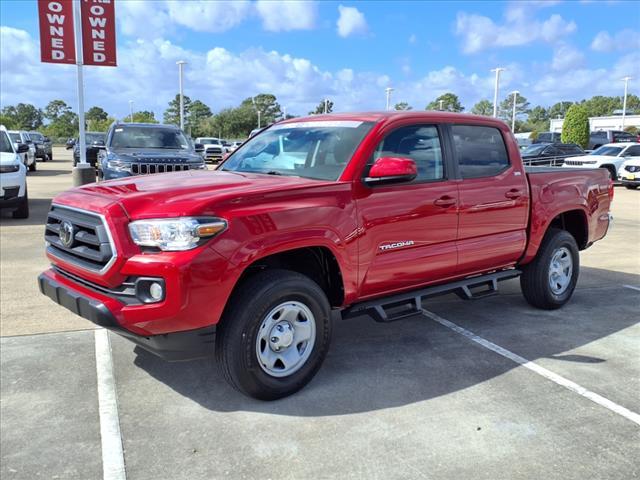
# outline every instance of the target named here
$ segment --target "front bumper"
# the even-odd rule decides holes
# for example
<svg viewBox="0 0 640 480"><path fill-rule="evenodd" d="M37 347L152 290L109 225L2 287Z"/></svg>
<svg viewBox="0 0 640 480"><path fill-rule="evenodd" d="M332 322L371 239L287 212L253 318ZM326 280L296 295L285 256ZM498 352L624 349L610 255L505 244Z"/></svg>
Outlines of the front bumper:
<svg viewBox="0 0 640 480"><path fill-rule="evenodd" d="M216 325L197 329L166 334L146 336L136 334L124 328L120 325L114 312L118 307L109 302L110 306L96 295L92 297L82 292L81 288L75 289L59 281L48 271L39 275L38 280L40 291L55 302L71 311L95 324L113 331L148 351L166 360L171 361L185 360L207 356L213 353Z"/></svg>
<svg viewBox="0 0 640 480"><path fill-rule="evenodd" d="M640 184L640 173L636 173L634 174L621 174L618 176L618 180L622 185L627 186L639 186Z"/></svg>
<svg viewBox="0 0 640 480"><path fill-rule="evenodd" d="M26 167L21 163L17 172L5 173L0 174L0 208L11 207L17 205L21 199L25 196L26 188Z"/></svg>

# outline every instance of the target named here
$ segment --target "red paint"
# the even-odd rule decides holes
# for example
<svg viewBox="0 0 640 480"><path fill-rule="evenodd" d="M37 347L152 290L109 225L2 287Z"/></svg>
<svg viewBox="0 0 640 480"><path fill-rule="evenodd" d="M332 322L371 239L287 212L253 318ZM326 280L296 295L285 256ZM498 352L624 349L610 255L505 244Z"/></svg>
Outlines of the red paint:
<svg viewBox="0 0 640 480"><path fill-rule="evenodd" d="M72 0L38 0L38 7L39 26L40 36L41 61L47 63L76 64L73 10Z"/></svg>
<svg viewBox="0 0 640 480"><path fill-rule="evenodd" d="M84 65L108 66L117 66L116 53L116 37L114 0L82 0L81 5L81 13L83 44L83 61Z"/></svg>
<svg viewBox="0 0 640 480"><path fill-rule="evenodd" d="M120 257L104 275L90 274L52 258L60 267L98 284L114 287L130 276L163 276L167 286L167 299L156 305L126 306L49 271L59 283L106 304L121 325L134 333L149 335L187 330L216 324L241 274L256 260L273 254L304 247L326 247L337 259L344 285L344 306L366 299L526 263L535 257L538 247L553 218L564 212L577 211L584 216L589 244L605 236L611 191L606 170L560 170L556 172L528 174L524 171L515 140L504 122L489 118L439 112L388 113L328 115L312 119L376 121L337 182L290 177L211 171L132 177L73 189L56 197L53 202L99 212L107 218ZM390 132L399 127L415 124L438 125L442 134L451 123L491 126L502 131L511 165L495 177L462 180L453 174L443 180L368 186L363 179L377 144ZM146 218L212 215L227 219L229 229L199 248L185 252L144 253L131 241L127 228L129 221ZM399 157L383 161L382 173L410 171L411 163ZM450 155L447 142L443 143L444 158Z"/></svg>

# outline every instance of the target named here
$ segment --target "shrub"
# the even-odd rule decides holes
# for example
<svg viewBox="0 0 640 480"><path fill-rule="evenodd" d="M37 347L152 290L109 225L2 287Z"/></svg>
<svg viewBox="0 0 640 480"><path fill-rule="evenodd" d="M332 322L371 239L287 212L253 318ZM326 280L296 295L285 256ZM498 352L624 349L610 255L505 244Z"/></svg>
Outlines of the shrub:
<svg viewBox="0 0 640 480"><path fill-rule="evenodd" d="M533 130L530 135L529 138L530 140L535 141L537 138L539 134L540 133L536 130Z"/></svg>
<svg viewBox="0 0 640 480"><path fill-rule="evenodd" d="M568 110L565 116L562 131L561 139L563 143L574 143L584 148L588 147L590 135L589 118L587 109L583 105L573 104Z"/></svg>
<svg viewBox="0 0 640 480"><path fill-rule="evenodd" d="M637 127L633 126L627 126L629 127L625 127L624 131L630 133L634 135L638 135L639 131L639 130Z"/></svg>

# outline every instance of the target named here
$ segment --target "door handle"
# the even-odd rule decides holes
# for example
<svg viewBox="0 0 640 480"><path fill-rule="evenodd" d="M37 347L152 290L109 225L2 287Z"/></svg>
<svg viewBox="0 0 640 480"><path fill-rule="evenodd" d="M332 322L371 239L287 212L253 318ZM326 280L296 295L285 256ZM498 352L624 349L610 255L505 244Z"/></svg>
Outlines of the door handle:
<svg viewBox="0 0 640 480"><path fill-rule="evenodd" d="M522 192L519 190L514 189L510 190L505 193L505 197L509 199L514 199L518 198L522 196Z"/></svg>
<svg viewBox="0 0 640 480"><path fill-rule="evenodd" d="M456 204L456 199L453 197L446 195L435 200L434 203L435 205L443 207L449 207Z"/></svg>

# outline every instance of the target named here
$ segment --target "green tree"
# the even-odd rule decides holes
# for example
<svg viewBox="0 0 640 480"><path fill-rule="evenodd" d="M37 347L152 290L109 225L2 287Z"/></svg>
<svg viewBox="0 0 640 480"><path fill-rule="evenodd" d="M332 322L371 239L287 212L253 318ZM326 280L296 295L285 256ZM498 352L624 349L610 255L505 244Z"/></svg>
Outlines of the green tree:
<svg viewBox="0 0 640 480"><path fill-rule="evenodd" d="M403 101L395 104L394 109L398 111L405 111L412 110L412 108L408 103Z"/></svg>
<svg viewBox="0 0 640 480"><path fill-rule="evenodd" d="M133 122L138 123L150 123L155 124L159 123L155 117L154 112L150 111L139 111L133 113Z"/></svg>
<svg viewBox="0 0 640 480"><path fill-rule="evenodd" d="M458 96L453 93L449 92L439 96L433 101L428 104L425 109L428 110L439 110L453 112L460 112L464 111L464 107L461 104Z"/></svg>
<svg viewBox="0 0 640 480"><path fill-rule="evenodd" d="M315 110L309 112L310 115L322 114L327 113L332 113L334 104L333 101L326 99L328 100L321 100L319 104L316 106ZM326 107L325 106L325 101L326 103ZM325 107L326 111L325 113Z"/></svg>
<svg viewBox="0 0 640 480"><path fill-rule="evenodd" d="M63 100L51 100L47 105L44 110L44 116L48 119L52 121L56 119L64 113L72 111L71 107L66 104Z"/></svg>
<svg viewBox="0 0 640 480"><path fill-rule="evenodd" d="M240 108L254 108L256 111L255 115L256 121L256 127L257 125L257 111L260 111L261 115L261 126L265 126L282 117L281 108L274 94L261 93L254 97L250 97L244 100L240 106Z"/></svg>
<svg viewBox="0 0 640 480"><path fill-rule="evenodd" d="M5 127L10 130L19 128L13 116L3 113L1 114L0 115L0 125L6 126Z"/></svg>
<svg viewBox="0 0 640 480"><path fill-rule="evenodd" d="M190 105L187 120L186 130L190 132L193 137L197 137L205 135L203 123L204 120L212 116L211 109L205 104L199 100L194 100Z"/></svg>
<svg viewBox="0 0 640 480"><path fill-rule="evenodd" d="M61 138L78 137L78 118L76 114L69 109L60 114L44 128L45 133L52 138Z"/></svg>
<svg viewBox="0 0 640 480"><path fill-rule="evenodd" d="M175 98L170 101L168 107L165 111L163 115L163 123L166 124L180 125L180 95L176 94ZM185 119L185 125L186 123L186 119L190 108L191 100L188 96L184 95L183 98L183 103Z"/></svg>
<svg viewBox="0 0 640 480"><path fill-rule="evenodd" d="M536 123L547 122L549 118L548 115L547 109L541 106L537 106L529 111L527 120L532 123Z"/></svg>
<svg viewBox="0 0 640 480"><path fill-rule="evenodd" d="M473 106L471 113L478 115L487 116L493 116L493 103L486 99L482 99Z"/></svg>
<svg viewBox="0 0 640 480"><path fill-rule="evenodd" d="M583 105L574 104L570 107L567 112L564 119L561 139L563 143L575 143L579 145L583 148L587 148L590 136L589 119L588 109Z"/></svg>
<svg viewBox="0 0 640 480"><path fill-rule="evenodd" d="M513 107L514 95L510 94L499 104L499 117L506 121L510 123L513 115ZM528 112L529 103L525 97L519 94L516 94L516 116L523 114Z"/></svg>
<svg viewBox="0 0 640 480"><path fill-rule="evenodd" d="M35 130L41 127L43 123L43 112L31 104L19 103L15 106L9 106L2 109L2 115L12 119L15 126L15 128L25 130Z"/></svg>
<svg viewBox="0 0 640 480"><path fill-rule="evenodd" d="M85 114L85 120L88 122L94 121L95 122L105 121L108 117L108 113L102 108L97 106L92 106Z"/></svg>
<svg viewBox="0 0 640 480"><path fill-rule="evenodd" d="M580 102L586 109L589 117L604 116L609 116L613 114L614 110L622 109L623 102L622 97L594 96L587 100L583 100Z"/></svg>
<svg viewBox="0 0 640 480"><path fill-rule="evenodd" d="M571 105L573 105L573 102L567 101L561 101L551 106L548 110L548 118L551 119L563 118Z"/></svg>

